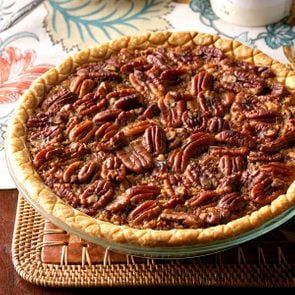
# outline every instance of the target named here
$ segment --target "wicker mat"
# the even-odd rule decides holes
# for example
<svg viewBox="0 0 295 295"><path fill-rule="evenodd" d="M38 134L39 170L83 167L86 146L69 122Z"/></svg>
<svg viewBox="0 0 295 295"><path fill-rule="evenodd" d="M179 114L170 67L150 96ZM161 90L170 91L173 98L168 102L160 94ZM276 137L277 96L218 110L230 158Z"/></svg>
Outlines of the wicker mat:
<svg viewBox="0 0 295 295"><path fill-rule="evenodd" d="M295 243L294 220L286 224L281 228L253 241L236 248L217 254L192 259L178 260L158 260L139 258L115 253L84 241L77 237L70 235L46 221L19 195L13 242L13 262L16 270L21 277L29 282L44 286L86 287L99 286L218 286L295 287L295 255L294 250Z"/></svg>

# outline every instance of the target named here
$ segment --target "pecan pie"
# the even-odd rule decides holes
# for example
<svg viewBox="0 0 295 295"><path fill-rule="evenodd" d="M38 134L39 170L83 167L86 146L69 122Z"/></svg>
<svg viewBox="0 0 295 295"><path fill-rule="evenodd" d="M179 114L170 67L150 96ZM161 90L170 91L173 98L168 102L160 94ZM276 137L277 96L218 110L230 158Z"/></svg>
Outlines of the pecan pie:
<svg viewBox="0 0 295 295"><path fill-rule="evenodd" d="M24 97L15 117L10 135L10 150L17 173L34 200L48 212L73 227L102 238L118 242L153 246L162 245L180 245L225 238L258 226L293 205L295 199L292 184L295 178L295 103L294 99L295 73L286 68L255 49L251 49L236 42L204 34L190 33L170 33L160 32L138 37L127 37L111 43L82 51L38 80Z"/></svg>

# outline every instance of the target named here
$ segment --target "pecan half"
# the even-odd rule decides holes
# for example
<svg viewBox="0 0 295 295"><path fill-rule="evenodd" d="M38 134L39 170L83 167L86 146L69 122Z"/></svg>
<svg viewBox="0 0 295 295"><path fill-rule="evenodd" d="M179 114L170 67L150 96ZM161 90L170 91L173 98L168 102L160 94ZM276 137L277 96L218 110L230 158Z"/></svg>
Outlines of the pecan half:
<svg viewBox="0 0 295 295"><path fill-rule="evenodd" d="M233 156L245 156L249 154L249 148L247 147L232 148L224 147L213 147L210 149L210 153L213 155L220 156L226 155Z"/></svg>
<svg viewBox="0 0 295 295"><path fill-rule="evenodd" d="M41 139L46 140L48 143L52 138L54 142L58 142L62 141L64 137L63 136L62 128L61 128L57 126L44 126L41 130L41 127L40 127L36 130L34 130L30 136L30 137L32 140Z"/></svg>
<svg viewBox="0 0 295 295"><path fill-rule="evenodd" d="M205 131L207 127L207 120L205 117L201 116L199 112L193 112L189 110L188 110L184 112L182 116L182 120L185 127L192 128L196 131Z"/></svg>
<svg viewBox="0 0 295 295"><path fill-rule="evenodd" d="M197 50L199 50L201 54L209 59L217 58L215 59L219 60L222 59L224 55L222 51L219 49L215 47L201 46L199 46Z"/></svg>
<svg viewBox="0 0 295 295"><path fill-rule="evenodd" d="M105 99L101 99L101 100L97 102L97 98L96 98L94 93L89 93L82 98L77 100L73 105L76 108L77 112L83 116L89 115L93 113L97 113L105 108L107 104L107 100Z"/></svg>
<svg viewBox="0 0 295 295"><path fill-rule="evenodd" d="M239 173L237 174L236 174L228 176L225 177L220 180L220 183L216 189L216 191L220 194L227 194L233 192L239 191L241 187L242 183L241 178L241 174Z"/></svg>
<svg viewBox="0 0 295 295"><path fill-rule="evenodd" d="M249 82L257 80L259 80L259 77L254 73L250 71L237 69L237 70L234 71L234 75L236 76L238 81L245 81Z"/></svg>
<svg viewBox="0 0 295 295"><path fill-rule="evenodd" d="M185 203L185 200L183 196L176 196L178 195L175 196L171 198L164 204L163 203L163 208L168 209L172 209L176 207L177 205L181 205Z"/></svg>
<svg viewBox="0 0 295 295"><path fill-rule="evenodd" d="M189 142L180 149L179 150L175 150L170 154L168 159L168 163L172 168L174 172L180 172L184 171L187 166L189 162L190 158L202 153L208 149L210 145L214 144L214 138L212 135L202 132L198 132L191 135Z"/></svg>
<svg viewBox="0 0 295 295"><path fill-rule="evenodd" d="M245 88L246 89L250 89L251 92L257 94L261 92L264 89L265 85L264 81L258 76L254 73L246 70L247 71L241 70L236 70L235 69L234 74L237 79L237 83L235 84L241 87L241 89Z"/></svg>
<svg viewBox="0 0 295 295"><path fill-rule="evenodd" d="M51 116L50 113L46 112L40 112L29 118L27 122L27 126L30 128L37 128L44 127L49 125L51 120Z"/></svg>
<svg viewBox="0 0 295 295"><path fill-rule="evenodd" d="M76 125L69 133L69 140L73 142L77 141L83 143L90 141L93 137L95 133L96 129L92 122L93 121L87 120L84 121Z"/></svg>
<svg viewBox="0 0 295 295"><path fill-rule="evenodd" d="M275 122L267 122L256 120L252 121L249 121L248 124L246 123L245 129L249 131L251 135L253 135L257 137L260 142L264 142L264 139L266 142L273 141L277 138L279 132L280 126L280 125Z"/></svg>
<svg viewBox="0 0 295 295"><path fill-rule="evenodd" d="M103 162L102 166L101 177L107 180L113 181L117 181L119 182L124 180L126 176L126 169L121 160L117 157L112 154Z"/></svg>
<svg viewBox="0 0 295 295"><path fill-rule="evenodd" d="M172 90L167 92L165 96L166 99L170 100L179 101L179 100L192 101L194 97L189 93L185 90L181 89L175 89L177 90Z"/></svg>
<svg viewBox="0 0 295 295"><path fill-rule="evenodd" d="M188 143L182 148L183 150L183 157L184 157L182 165L186 166L190 157L195 156L207 150L215 141L213 136L207 133L201 132L196 132L191 135Z"/></svg>
<svg viewBox="0 0 295 295"><path fill-rule="evenodd" d="M107 96L107 95L111 90L111 85L107 82L101 82L95 91L95 97L99 98L103 98Z"/></svg>
<svg viewBox="0 0 295 295"><path fill-rule="evenodd" d="M111 71L101 70L101 69L96 71L90 72L88 74L90 78L92 78L97 81L115 81L113 80L121 81L122 79L122 77L118 73Z"/></svg>
<svg viewBox="0 0 295 295"><path fill-rule="evenodd" d="M158 217L162 210L155 200L148 200L144 202L143 202L132 211L131 212L128 217L131 223L136 224L140 224L145 221L148 221L157 217Z"/></svg>
<svg viewBox="0 0 295 295"><path fill-rule="evenodd" d="M126 111L123 111L120 113L115 121L115 122L118 126L122 126L127 125L132 122L136 120L137 119L139 120L143 117L139 116L143 111L143 107L141 107L139 108ZM145 119L144 117L143 119Z"/></svg>
<svg viewBox="0 0 295 295"><path fill-rule="evenodd" d="M151 66L151 65L147 63L145 59L140 57L140 58L135 59L125 64L120 68L120 72L125 74L128 73L132 72L135 70L139 70L144 71L148 70Z"/></svg>
<svg viewBox="0 0 295 295"><path fill-rule="evenodd" d="M271 202L284 192L284 187L282 181L278 180L279 179L274 179L267 173L262 171L258 173L251 184L250 196L252 200L256 203L258 203L264 205L268 204Z"/></svg>
<svg viewBox="0 0 295 295"><path fill-rule="evenodd" d="M195 163L193 162L189 164L185 171L184 178L184 180L183 181L186 186L193 186L195 187L199 185L200 183L199 177L201 172L201 167Z"/></svg>
<svg viewBox="0 0 295 295"><path fill-rule="evenodd" d="M78 158L89 153L90 151L90 150L85 143L75 142L73 143L71 143L71 145L65 149L64 153L66 154L64 155L68 155L68 157L72 159L74 158Z"/></svg>
<svg viewBox="0 0 295 295"><path fill-rule="evenodd" d="M163 84L169 86L173 85L176 85L181 82L184 78L184 75L188 73L187 72L184 68L173 68L175 69L170 69L164 70L161 74L159 78Z"/></svg>
<svg viewBox="0 0 295 295"><path fill-rule="evenodd" d="M148 106L139 119L150 119L160 114L160 111L157 105L156 104L152 104Z"/></svg>
<svg viewBox="0 0 295 295"><path fill-rule="evenodd" d="M291 144L295 142L295 128L294 123L291 118L291 120L287 123L285 132L283 134L273 141L262 145L261 144L260 149L262 152L271 153L277 152L284 148L288 147Z"/></svg>
<svg viewBox="0 0 295 295"><path fill-rule="evenodd" d="M150 81L147 81L147 85L150 93L152 97L153 97L157 98L162 96L166 93L167 89L166 88L163 84L161 80L159 78L155 78Z"/></svg>
<svg viewBox="0 0 295 295"><path fill-rule="evenodd" d="M125 136L123 132L119 131L114 136L110 137L107 141L103 142L99 142L97 146L100 150L105 151L112 151L118 148L123 146L126 142L126 140Z"/></svg>
<svg viewBox="0 0 295 295"><path fill-rule="evenodd" d="M214 117L209 119L207 124L207 128L209 132L214 133L220 132L224 129L226 129L228 128L228 124L224 120L223 118L217 117L216 116Z"/></svg>
<svg viewBox="0 0 295 295"><path fill-rule="evenodd" d="M281 161L284 159L284 155L282 153L270 154L266 154L262 152L255 151L251 151L248 157L248 160L251 162L274 162Z"/></svg>
<svg viewBox="0 0 295 295"><path fill-rule="evenodd" d="M287 147L288 146L288 142L282 135L275 140L271 142L264 144L260 146L260 151L261 151L265 153L271 153L278 152L282 149Z"/></svg>
<svg viewBox="0 0 295 295"><path fill-rule="evenodd" d="M261 170L266 172L271 173L276 177L283 178L292 178L294 175L294 168L293 166L289 166L285 163L276 162L272 162L265 165L261 166Z"/></svg>
<svg viewBox="0 0 295 295"><path fill-rule="evenodd" d="M223 220L228 217L230 213L230 211L226 209L217 207L209 207L211 208L207 208L199 214L199 218L208 225L217 225L225 221Z"/></svg>
<svg viewBox="0 0 295 295"><path fill-rule="evenodd" d="M81 204L87 206L91 205L91 209L92 208L96 210L106 206L112 199L113 197L113 189L112 184L108 181L102 180L98 180L91 184L90 184L82 194L80 200Z"/></svg>
<svg viewBox="0 0 295 295"><path fill-rule="evenodd" d="M163 186L162 194L165 198L170 199L165 205L166 208L169 208L166 206L171 206L176 202L183 203L188 194L188 192L184 185L182 181L182 176L179 174L175 174L173 175L169 175L164 177ZM179 199L181 197L182 201Z"/></svg>
<svg viewBox="0 0 295 295"><path fill-rule="evenodd" d="M80 88L81 88L81 84L82 84L85 78L84 76L78 76L73 79L72 79L69 89L70 87L70 91L74 93L79 94Z"/></svg>
<svg viewBox="0 0 295 295"><path fill-rule="evenodd" d="M215 191L202 191L187 201L188 205L193 207L198 206L202 206L202 205L210 203L215 202L218 196L218 193Z"/></svg>
<svg viewBox="0 0 295 295"><path fill-rule="evenodd" d="M280 114L277 111L267 110L261 108L261 109L252 110L248 112L245 113L245 117L248 119L256 120L271 121L275 121L276 117Z"/></svg>
<svg viewBox="0 0 295 295"><path fill-rule="evenodd" d="M160 69L164 71L165 70L168 68L168 63L169 63L168 59L166 55L159 52L155 52L157 53L149 54L147 57L147 59L148 63L159 68Z"/></svg>
<svg viewBox="0 0 295 295"><path fill-rule="evenodd" d="M191 86L191 90L190 91L191 95L198 95L201 91L206 90L211 90L213 85L213 76L209 73L205 71L201 71L192 78Z"/></svg>
<svg viewBox="0 0 295 295"><path fill-rule="evenodd" d="M172 169L172 171L177 172L181 172L182 164L181 165L183 152L181 149L175 149L169 154L167 162L168 164Z"/></svg>
<svg viewBox="0 0 295 295"><path fill-rule="evenodd" d="M95 138L100 141L103 142L111 139L118 131L118 125L117 127L114 123L108 122L107 122L98 127L100 128L98 128L95 133Z"/></svg>
<svg viewBox="0 0 295 295"><path fill-rule="evenodd" d="M81 164L80 160L75 162L71 163L65 170L63 174L63 181L67 183L70 182L74 182L76 181L78 177L76 172L77 172Z"/></svg>
<svg viewBox="0 0 295 295"><path fill-rule="evenodd" d="M246 168L246 162L244 158L240 156L233 156L225 155L220 158L219 166L224 175L228 176L238 172L240 172Z"/></svg>
<svg viewBox="0 0 295 295"><path fill-rule="evenodd" d="M95 175L97 171L99 166L97 162L93 161L89 161L88 163L84 164L81 168L78 173L78 180L81 182L86 182L90 180L94 180L95 177L93 176Z"/></svg>
<svg viewBox="0 0 295 295"><path fill-rule="evenodd" d="M154 185L138 185L128 189L126 192L128 195L130 199L131 203L135 204L152 198L155 197L160 194L160 188Z"/></svg>
<svg viewBox="0 0 295 295"><path fill-rule="evenodd" d="M133 95L130 95L122 97L119 99L114 103L114 107L119 109L128 110L140 107L141 105L141 104L140 100L139 95L135 94L131 94Z"/></svg>
<svg viewBox="0 0 295 295"><path fill-rule="evenodd" d="M126 148L122 150L120 150L116 153L118 157L128 169L137 173L141 173L146 170L152 167L153 161L152 163L152 158L149 152L139 143L134 143L136 144L131 144Z"/></svg>
<svg viewBox="0 0 295 295"><path fill-rule="evenodd" d="M76 206L79 205L80 201L77 195L74 193L72 188L70 184L54 184L54 186L53 187L58 196L65 200L71 205L74 207L78 207Z"/></svg>
<svg viewBox="0 0 295 295"><path fill-rule="evenodd" d="M77 125L81 122L80 121L78 117L76 116L72 116L74 117L71 117L67 123L65 132L68 136L70 132L76 125Z"/></svg>
<svg viewBox="0 0 295 295"><path fill-rule="evenodd" d="M190 226L195 226L199 224L200 222L199 218L194 214L190 213L182 212L176 212L172 210L166 209L161 213L160 218L161 219L174 222L180 222L185 225Z"/></svg>
<svg viewBox="0 0 295 295"><path fill-rule="evenodd" d="M130 201L130 199L128 195L118 195L115 200L106 207L106 211L113 213L116 213L125 209L129 205Z"/></svg>
<svg viewBox="0 0 295 295"><path fill-rule="evenodd" d="M197 101L203 114L203 115L210 116L223 116L225 113L226 108L225 107L222 103L219 97L218 99L214 93L215 92L207 91L202 91L198 94L197 99Z"/></svg>
<svg viewBox="0 0 295 295"><path fill-rule="evenodd" d="M149 152L153 154L154 152L156 155L163 154L164 154L166 150L166 136L162 128L156 125L147 128L143 136L143 145Z"/></svg>
<svg viewBox="0 0 295 295"><path fill-rule="evenodd" d="M121 89L113 91L107 94L106 99L109 100L113 100L117 101L119 99L123 97L130 96L136 94L136 91L134 89L130 88L123 88L125 89Z"/></svg>
<svg viewBox="0 0 295 295"><path fill-rule="evenodd" d="M113 109L109 109L111 110L106 110L98 113L94 116L93 121L94 123L98 125L103 123L106 122L113 121L117 118L121 111L119 110Z"/></svg>
<svg viewBox="0 0 295 295"><path fill-rule="evenodd" d="M227 194L220 199L218 203L218 206L222 208L227 209L231 211L235 211L240 210L247 204L247 200L237 192L235 192Z"/></svg>
<svg viewBox="0 0 295 295"><path fill-rule="evenodd" d="M132 72L129 76L129 80L131 84L134 88L136 90L141 93L143 93L147 90L146 79L146 78L143 72L136 70L135 70L133 74Z"/></svg>
<svg viewBox="0 0 295 295"><path fill-rule="evenodd" d="M180 100L176 102L172 100L168 100L166 99L160 98L158 102L158 106L161 112L160 117L161 123L169 127L178 127L182 125L182 116L186 108L186 103L184 100Z"/></svg>
<svg viewBox="0 0 295 295"><path fill-rule="evenodd" d="M143 120L145 121L138 121L132 124L130 124L122 129L122 131L124 134L124 135L128 137L135 136L139 135L145 132L145 131L151 124L151 122L147 120Z"/></svg>
<svg viewBox="0 0 295 295"><path fill-rule="evenodd" d="M56 112L63 106L67 104L71 104L71 103L75 102L76 98L77 98L76 94L73 93L66 89L62 89L62 90L55 94L46 98L43 102L41 108L46 111L55 113Z"/></svg>
<svg viewBox="0 0 295 295"><path fill-rule="evenodd" d="M75 93L79 95L79 98L81 98L85 95L89 93L95 88L96 84L92 79L85 79L81 76L77 76L77 77L73 79L71 84L70 87L71 92Z"/></svg>
<svg viewBox="0 0 295 295"><path fill-rule="evenodd" d="M168 52L168 54L171 59L175 64L179 64L180 66L184 66L193 62L197 60L198 59L195 54L191 51L189 47L183 46L185 47L178 47L172 52Z"/></svg>
<svg viewBox="0 0 295 295"><path fill-rule="evenodd" d="M239 133L239 132L231 130L226 130L219 133L215 136L215 139L219 142L226 143L233 146L237 146L242 147L242 146L246 147L253 148L256 146L256 142L254 138L253 138L248 135Z"/></svg>
<svg viewBox="0 0 295 295"><path fill-rule="evenodd" d="M188 166L185 172L185 176L184 181L185 185L192 187L200 187L205 190L215 190L219 184L222 176L218 168L218 158L210 156L206 156L204 159L199 162L191 162Z"/></svg>
<svg viewBox="0 0 295 295"><path fill-rule="evenodd" d="M41 149L37 152L33 159L33 163L37 169L41 167L44 163L52 159L56 156L60 156L63 155L64 149L62 148L52 146L48 145Z"/></svg>
<svg viewBox="0 0 295 295"><path fill-rule="evenodd" d="M248 70L232 70L232 69L228 71L225 71L222 75L220 80L221 84L225 89L236 92L237 93L243 91L245 91L249 93L257 94L261 93L264 89L265 88L265 84L263 80L256 74L252 71L252 72Z"/></svg>
<svg viewBox="0 0 295 295"><path fill-rule="evenodd" d="M149 70L145 72L145 76L147 80L145 81L149 82L155 80L156 80L160 83L159 77L162 71L155 65L153 65Z"/></svg>

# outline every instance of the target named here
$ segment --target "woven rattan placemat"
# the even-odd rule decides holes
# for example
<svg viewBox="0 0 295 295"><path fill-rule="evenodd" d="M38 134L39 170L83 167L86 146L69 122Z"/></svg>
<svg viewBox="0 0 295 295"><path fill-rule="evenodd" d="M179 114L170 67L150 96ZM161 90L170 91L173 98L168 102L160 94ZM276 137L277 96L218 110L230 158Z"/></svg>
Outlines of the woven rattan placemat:
<svg viewBox="0 0 295 295"><path fill-rule="evenodd" d="M180 260L158 260L138 258L121 254L117 254L82 240L77 237L70 235L46 221L19 195L13 242L13 262L16 270L21 277L29 282L44 286L86 287L97 286L186 286L254 286L264 287L268 286L287 287L295 287L295 255L294 251L295 241L294 220L286 224L281 228L253 241L236 248L217 254L192 259Z"/></svg>

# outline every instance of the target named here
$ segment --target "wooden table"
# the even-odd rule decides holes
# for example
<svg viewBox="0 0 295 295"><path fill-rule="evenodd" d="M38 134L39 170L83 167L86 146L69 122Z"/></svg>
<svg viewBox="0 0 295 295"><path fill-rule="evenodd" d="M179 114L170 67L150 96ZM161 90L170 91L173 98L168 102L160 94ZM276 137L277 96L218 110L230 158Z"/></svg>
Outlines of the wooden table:
<svg viewBox="0 0 295 295"><path fill-rule="evenodd" d="M1 201L0 210L0 263L1 267L0 274L0 294L10 295L11 294L15 295L20 294L24 295L29 294L52 294L53 289L46 288L42 288L31 284L27 282L20 278L14 269L12 262L11 253L11 247L13 231L16 209L18 193L17 190L9 190L5 191L0 191L0 203ZM54 294L65 294L65 292L63 291L54 290ZM66 293L73 293L73 290L68 289ZM76 290L77 294L79 290Z"/></svg>

